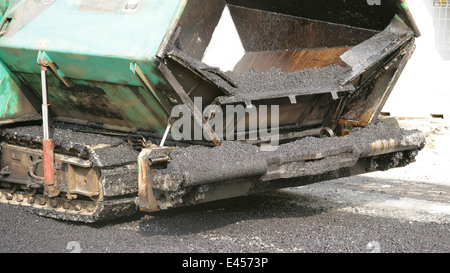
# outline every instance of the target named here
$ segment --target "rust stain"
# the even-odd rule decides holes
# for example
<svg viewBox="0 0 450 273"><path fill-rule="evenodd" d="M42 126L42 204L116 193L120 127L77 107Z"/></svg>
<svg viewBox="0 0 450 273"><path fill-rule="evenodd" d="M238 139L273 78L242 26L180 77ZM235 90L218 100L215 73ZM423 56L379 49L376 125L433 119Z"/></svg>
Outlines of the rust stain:
<svg viewBox="0 0 450 273"><path fill-rule="evenodd" d="M309 49L286 51L280 51L248 52L237 65L234 71L238 73L244 73L249 71L252 69L263 70L267 70L271 68L281 68L285 73L290 73L309 68L323 68L334 64L345 68L346 64L340 60L340 56L349 50L351 47L337 47L335 48Z"/></svg>
<svg viewBox="0 0 450 273"><path fill-rule="evenodd" d="M44 173L44 181L47 186L51 186L55 184L54 165L54 157L53 144L53 140L49 139L51 140L43 140L43 153Z"/></svg>
<svg viewBox="0 0 450 273"><path fill-rule="evenodd" d="M368 126L368 122L357 121L345 120L341 119L339 122L339 124L344 124L353 126L358 127L364 127Z"/></svg>

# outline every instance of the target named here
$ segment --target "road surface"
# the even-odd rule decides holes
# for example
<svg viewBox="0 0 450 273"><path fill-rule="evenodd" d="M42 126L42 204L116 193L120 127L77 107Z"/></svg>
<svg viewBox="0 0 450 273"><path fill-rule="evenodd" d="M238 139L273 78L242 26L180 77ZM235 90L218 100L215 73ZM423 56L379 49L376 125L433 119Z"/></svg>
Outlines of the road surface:
<svg viewBox="0 0 450 273"><path fill-rule="evenodd" d="M417 120L401 124L406 127L419 127L427 133L428 145L418 156L417 162L404 168L315 184L304 187L287 189L248 197L243 197L190 207L149 214L139 214L119 221L90 225L59 221L40 217L24 211L20 208L0 204L0 253L17 253L53 252L62 253L77 252L88 253L94 252L109 253L140 252L175 253L315 253L357 253L372 252L395 253L450 253L450 137L448 124L442 120Z"/></svg>

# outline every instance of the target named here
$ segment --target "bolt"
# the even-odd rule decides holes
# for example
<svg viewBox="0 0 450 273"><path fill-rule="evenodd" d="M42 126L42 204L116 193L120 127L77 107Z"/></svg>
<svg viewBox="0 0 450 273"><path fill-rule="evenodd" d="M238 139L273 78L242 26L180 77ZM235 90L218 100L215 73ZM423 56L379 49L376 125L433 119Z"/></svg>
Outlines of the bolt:
<svg viewBox="0 0 450 273"><path fill-rule="evenodd" d="M70 205L69 202L64 202L62 206L63 206L64 209L69 209Z"/></svg>
<svg viewBox="0 0 450 273"><path fill-rule="evenodd" d="M29 204L33 204L35 200L36 199L32 196L29 196L28 198L28 202Z"/></svg>
<svg viewBox="0 0 450 273"><path fill-rule="evenodd" d="M46 204L46 201L45 197L40 197L38 200L39 205L41 205L42 206Z"/></svg>
<svg viewBox="0 0 450 273"><path fill-rule="evenodd" d="M51 199L50 202L50 206L53 206L51 207L56 208L58 205L58 201L54 199Z"/></svg>
<svg viewBox="0 0 450 273"><path fill-rule="evenodd" d="M7 193L6 195L6 199L8 200L12 200L13 199L13 195L11 193Z"/></svg>
<svg viewBox="0 0 450 273"><path fill-rule="evenodd" d="M19 202L22 202L24 199L23 195L19 194L16 196L16 200Z"/></svg>
<svg viewBox="0 0 450 273"><path fill-rule="evenodd" d="M87 209L88 212L91 213L95 211L95 206L92 204L88 206Z"/></svg>
<svg viewBox="0 0 450 273"><path fill-rule="evenodd" d="M77 203L74 207L76 211L80 211L82 207L81 204Z"/></svg>

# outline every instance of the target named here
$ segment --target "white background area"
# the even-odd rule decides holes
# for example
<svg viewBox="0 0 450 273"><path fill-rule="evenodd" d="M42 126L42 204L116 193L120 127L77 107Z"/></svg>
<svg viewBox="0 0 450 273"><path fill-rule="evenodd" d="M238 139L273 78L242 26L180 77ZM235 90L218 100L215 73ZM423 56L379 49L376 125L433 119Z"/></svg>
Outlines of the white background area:
<svg viewBox="0 0 450 273"><path fill-rule="evenodd" d="M431 10L432 0L409 0L407 3L418 26L422 35L416 41L417 48L395 88L383 111L391 113L391 116L400 117L430 117L430 114L444 114L445 119L450 119L450 61L443 61L435 46L435 32Z"/></svg>
<svg viewBox="0 0 450 273"><path fill-rule="evenodd" d="M450 61L446 61L442 59L435 45L435 31L432 14L432 4L433 0L408 0L407 3L416 22L421 32L421 37L416 39L416 49L399 80L385 106L383 111L391 113L391 116L400 117L424 117L429 118L431 114L443 114L446 119L450 119ZM202 61L211 66L218 67L225 71L232 70L245 53L244 49L227 7L226 8Z"/></svg>

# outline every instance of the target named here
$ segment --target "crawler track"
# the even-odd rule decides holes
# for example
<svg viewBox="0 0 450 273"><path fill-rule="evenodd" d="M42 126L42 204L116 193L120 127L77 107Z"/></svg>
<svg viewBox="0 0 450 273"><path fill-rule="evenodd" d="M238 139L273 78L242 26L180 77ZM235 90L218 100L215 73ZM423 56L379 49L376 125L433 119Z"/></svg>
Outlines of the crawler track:
<svg viewBox="0 0 450 273"><path fill-rule="evenodd" d="M69 158L68 162L79 160L92 165L88 168L82 168L74 167L75 173L71 173L69 164L60 162L59 177L70 176L74 180L70 182L60 179L61 194L55 198L44 197L42 186L27 173L12 174L4 174L0 176L1 185L0 190L0 203L5 203L22 206L36 214L57 219L87 222L91 223L130 215L136 212L137 208L135 202L138 190L137 179L137 165L136 160L138 153L122 139L95 134L75 132L71 130L55 128L53 132L56 156L60 158ZM12 153L19 153L35 155L40 153L42 135L40 126L15 127L0 130L0 142L2 149L2 168L9 166L13 167L14 156L7 157ZM92 175L95 179L83 179L82 175ZM87 185L78 185L81 183L87 183ZM84 189L98 189L88 191ZM28 181L25 180L28 175Z"/></svg>

